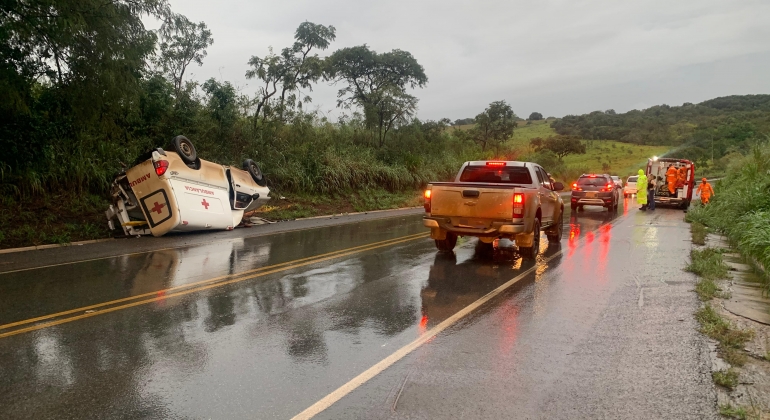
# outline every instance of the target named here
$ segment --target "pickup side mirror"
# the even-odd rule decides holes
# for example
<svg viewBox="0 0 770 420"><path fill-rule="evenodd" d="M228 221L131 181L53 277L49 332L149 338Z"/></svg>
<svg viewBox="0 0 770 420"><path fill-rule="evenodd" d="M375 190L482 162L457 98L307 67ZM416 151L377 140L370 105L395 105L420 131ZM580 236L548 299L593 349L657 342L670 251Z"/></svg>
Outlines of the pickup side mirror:
<svg viewBox="0 0 770 420"><path fill-rule="evenodd" d="M554 184L553 182L553 187L554 191L560 191L564 190L564 186L563 183L559 182L555 182Z"/></svg>

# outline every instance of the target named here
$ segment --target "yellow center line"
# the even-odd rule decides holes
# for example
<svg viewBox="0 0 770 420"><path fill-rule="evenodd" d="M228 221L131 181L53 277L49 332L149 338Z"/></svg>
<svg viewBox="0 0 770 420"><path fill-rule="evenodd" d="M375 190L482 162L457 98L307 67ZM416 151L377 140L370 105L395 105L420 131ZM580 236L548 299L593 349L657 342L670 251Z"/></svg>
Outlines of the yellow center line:
<svg viewBox="0 0 770 420"><path fill-rule="evenodd" d="M194 292L270 274L367 251L427 237L428 233L420 233L358 246L282 263L258 268L234 274L222 276L147 293L82 307L2 325L0 325L0 330L28 324L116 304L153 296L154 298L103 310L85 315L91 316L112 311ZM0 334L0 338L67 322L85 317L79 316L26 328ZM193 289L167 294L173 291L187 288ZM195 286L207 285L203 287L195 287ZM219 280L231 279L226 281Z"/></svg>
<svg viewBox="0 0 770 420"><path fill-rule="evenodd" d="M539 264L535 265L480 298L429 330L418 338L398 350L365 371L292 418L292 420L305 420L310 419L323 411L407 355L433 338L440 333L456 323L469 314L519 281L539 268ZM544 264L563 253L562 249L542 260L540 264Z"/></svg>

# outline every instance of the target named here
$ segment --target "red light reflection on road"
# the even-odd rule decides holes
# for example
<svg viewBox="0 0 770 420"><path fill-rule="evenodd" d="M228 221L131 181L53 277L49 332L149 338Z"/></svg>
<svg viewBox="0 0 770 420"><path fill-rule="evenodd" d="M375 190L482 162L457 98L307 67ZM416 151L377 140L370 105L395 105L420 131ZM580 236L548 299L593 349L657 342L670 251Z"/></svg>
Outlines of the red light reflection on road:
<svg viewBox="0 0 770 420"><path fill-rule="evenodd" d="M498 335L499 339L498 344L499 351L498 353L501 359L501 363L508 363L503 360L513 356L513 350L517 340L518 332L518 317L519 307L510 303L504 307L501 308L496 317L499 321L502 331L499 331Z"/></svg>
<svg viewBox="0 0 770 420"><path fill-rule="evenodd" d="M568 245L570 249L568 255L571 257L575 251L580 235L580 231L581 227L579 223L577 223L577 217L573 215L570 218L570 228L568 240Z"/></svg>
<svg viewBox="0 0 770 420"><path fill-rule="evenodd" d="M423 314L418 327L418 333L420 336L424 335L427 330L428 320L428 316Z"/></svg>
<svg viewBox="0 0 770 420"><path fill-rule="evenodd" d="M608 255L610 246L611 234L611 229L612 225L608 224L605 224L599 227L599 269L602 273L606 268L608 260ZM605 278L602 275L601 278Z"/></svg>

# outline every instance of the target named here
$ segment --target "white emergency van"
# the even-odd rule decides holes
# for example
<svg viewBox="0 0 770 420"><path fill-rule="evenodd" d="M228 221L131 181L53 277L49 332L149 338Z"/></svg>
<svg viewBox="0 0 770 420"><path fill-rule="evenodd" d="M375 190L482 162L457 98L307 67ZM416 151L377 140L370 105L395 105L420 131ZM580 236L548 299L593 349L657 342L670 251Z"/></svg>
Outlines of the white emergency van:
<svg viewBox="0 0 770 420"><path fill-rule="evenodd" d="M111 191L113 203L106 213L110 230L121 228L126 235L133 236L146 235L161 236L171 231L230 230L239 224L245 212L257 209L270 199L264 176L257 163L250 159L244 160L242 169L219 164L199 159L191 141L183 136L176 136L168 150L159 148L140 156L135 165L118 175L112 184Z"/></svg>

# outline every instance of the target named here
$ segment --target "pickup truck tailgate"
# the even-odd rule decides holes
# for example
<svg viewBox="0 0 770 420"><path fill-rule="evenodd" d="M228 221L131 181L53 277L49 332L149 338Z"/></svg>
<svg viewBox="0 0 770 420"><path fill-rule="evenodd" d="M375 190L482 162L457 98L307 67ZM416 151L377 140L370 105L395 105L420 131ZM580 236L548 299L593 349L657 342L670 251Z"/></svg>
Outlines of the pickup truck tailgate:
<svg viewBox="0 0 770 420"><path fill-rule="evenodd" d="M500 220L501 219L512 219L512 206L513 188L495 188L467 186L456 186L434 185L431 192L431 214L435 216L452 216L452 225L464 224L475 225L480 223L476 219Z"/></svg>

